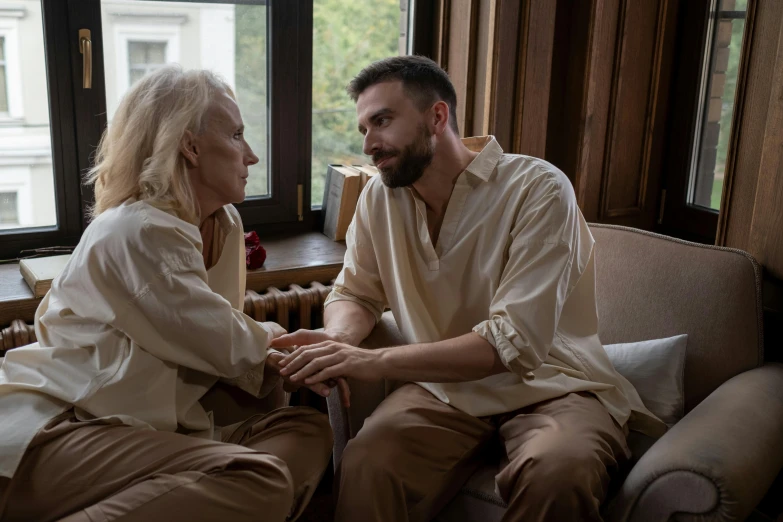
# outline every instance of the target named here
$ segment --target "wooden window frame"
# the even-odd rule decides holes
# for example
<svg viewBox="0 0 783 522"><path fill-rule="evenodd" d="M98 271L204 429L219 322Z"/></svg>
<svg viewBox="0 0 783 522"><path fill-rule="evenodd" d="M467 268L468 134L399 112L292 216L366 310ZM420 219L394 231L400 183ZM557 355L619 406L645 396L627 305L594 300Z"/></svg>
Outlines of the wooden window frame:
<svg viewBox="0 0 783 522"><path fill-rule="evenodd" d="M669 235L707 244L714 244L718 233L719 211L689 203L688 196L694 159L693 155L698 153L696 140L700 139L702 122L698 116L701 102L700 92L703 58L713 42L707 32L710 25L710 0L696 0L682 3L677 32L678 36L677 47L678 51L675 66L675 80L672 85L671 107L668 125L665 164L664 192L656 231ZM752 16L753 2L749 2L743 46L747 44L749 27ZM729 181L731 157L727 157L723 194L727 193L725 187ZM741 62L736 96L738 101L742 87L742 64ZM740 107L735 103L735 114ZM733 146L730 139L729 150Z"/></svg>
<svg viewBox="0 0 783 522"><path fill-rule="evenodd" d="M93 188L82 183L82 175L90 166L92 157L106 123L106 109L104 63L100 0L42 0L45 48L49 89L56 213L58 226L0 231L0 259L14 259L24 250L56 246L75 246L89 222L87 211L94 202ZM320 228L321 211L310 206L311 171L313 0L209 0L221 4L268 5L269 77L269 184L273 188L271 196L249 199L237 206L247 230L255 230L264 236L294 235ZM435 16L432 2L413 1L413 53L428 56L433 54L431 31ZM89 90L81 88L82 61L75 35L81 27L91 28L93 47L93 87Z"/></svg>

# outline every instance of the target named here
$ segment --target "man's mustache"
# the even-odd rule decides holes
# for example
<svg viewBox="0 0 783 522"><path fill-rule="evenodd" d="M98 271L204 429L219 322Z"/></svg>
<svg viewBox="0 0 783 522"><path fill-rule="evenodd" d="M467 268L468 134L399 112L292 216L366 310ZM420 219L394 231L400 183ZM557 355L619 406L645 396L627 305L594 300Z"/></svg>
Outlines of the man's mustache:
<svg viewBox="0 0 783 522"><path fill-rule="evenodd" d="M375 163L376 164L384 159L395 156L398 154L394 151L388 150L386 151L380 151L376 153L372 156L374 164Z"/></svg>

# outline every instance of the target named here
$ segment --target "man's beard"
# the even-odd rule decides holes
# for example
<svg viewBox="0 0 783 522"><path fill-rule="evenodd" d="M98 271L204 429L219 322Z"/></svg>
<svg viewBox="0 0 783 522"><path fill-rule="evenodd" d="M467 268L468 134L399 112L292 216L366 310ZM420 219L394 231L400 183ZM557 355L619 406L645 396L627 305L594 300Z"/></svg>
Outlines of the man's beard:
<svg viewBox="0 0 783 522"><path fill-rule="evenodd" d="M389 157L397 157L396 166L392 165L379 168L381 178L383 183L390 188L408 187L419 179L432 161L434 154L434 147L430 139L432 135L424 125L420 125L418 135L411 144L407 145L401 152L393 150L384 150L373 155L373 160L376 165L382 160Z"/></svg>

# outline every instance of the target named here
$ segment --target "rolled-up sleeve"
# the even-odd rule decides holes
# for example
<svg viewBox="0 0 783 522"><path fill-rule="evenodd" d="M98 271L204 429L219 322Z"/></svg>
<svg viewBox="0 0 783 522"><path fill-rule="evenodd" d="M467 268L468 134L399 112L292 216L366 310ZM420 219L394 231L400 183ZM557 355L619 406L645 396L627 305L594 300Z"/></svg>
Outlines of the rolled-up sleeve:
<svg viewBox="0 0 783 522"><path fill-rule="evenodd" d="M346 251L343 268L336 280L333 288L325 301L325 306L338 301L349 301L354 302L364 307L374 315L377 324L387 306L387 300L379 271L376 255L369 228L368 196L370 185L363 192L357 205L357 210L346 234Z"/></svg>
<svg viewBox="0 0 783 522"><path fill-rule="evenodd" d="M580 278L592 253L592 237L578 209L571 185L561 172L544 177L538 186L532 189L521 209L516 225L513 230L507 263L489 309L488 318L472 329L495 347L504 365L511 371L524 377L544 363L553 343L563 306L569 294Z"/></svg>

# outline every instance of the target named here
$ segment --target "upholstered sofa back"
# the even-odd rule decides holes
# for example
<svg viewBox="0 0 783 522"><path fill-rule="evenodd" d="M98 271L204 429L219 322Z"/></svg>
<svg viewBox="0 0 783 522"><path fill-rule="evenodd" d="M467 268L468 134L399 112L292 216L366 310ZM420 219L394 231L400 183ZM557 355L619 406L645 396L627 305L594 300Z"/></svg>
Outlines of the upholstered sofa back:
<svg viewBox="0 0 783 522"><path fill-rule="evenodd" d="M688 334L685 374L685 407L687 413L721 384L737 374L760 365L763 361L762 314L760 293L760 268L752 257L738 250L699 245L637 230L607 225L590 225L596 243L597 292L601 341L605 344L646 340Z"/></svg>

